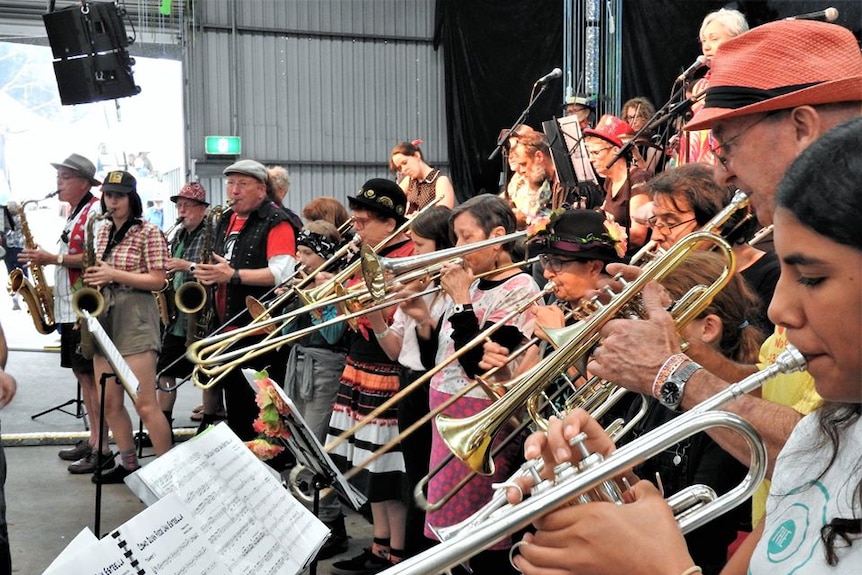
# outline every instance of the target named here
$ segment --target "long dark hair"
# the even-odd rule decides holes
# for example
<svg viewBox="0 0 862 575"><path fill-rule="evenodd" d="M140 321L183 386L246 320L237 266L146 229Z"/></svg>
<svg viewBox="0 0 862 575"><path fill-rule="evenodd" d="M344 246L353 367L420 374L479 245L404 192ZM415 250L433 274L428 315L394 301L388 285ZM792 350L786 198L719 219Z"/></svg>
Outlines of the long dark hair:
<svg viewBox="0 0 862 575"><path fill-rule="evenodd" d="M137 191L133 191L125 195L129 195L130 215L130 219L141 220L143 213L143 206L141 198ZM102 213L107 213L107 208L105 202L105 196L103 192L100 202Z"/></svg>
<svg viewBox="0 0 862 575"><path fill-rule="evenodd" d="M858 117L835 128L813 143L788 169L776 195L776 205L792 212L798 221L815 232L840 244L862 251L862 196L857 188L862 178L862 117ZM827 403L820 410L819 427L825 441L831 445L832 453L829 463L818 478L822 477L835 463L843 431L856 423L862 414L862 401L854 403ZM854 514L850 518L834 517L820 531L828 565L837 565L838 561L836 541L841 541L840 547L850 546L862 534L862 519ZM854 489L855 508L862 509L862 479ZM856 462L856 466L862 466L862 462Z"/></svg>

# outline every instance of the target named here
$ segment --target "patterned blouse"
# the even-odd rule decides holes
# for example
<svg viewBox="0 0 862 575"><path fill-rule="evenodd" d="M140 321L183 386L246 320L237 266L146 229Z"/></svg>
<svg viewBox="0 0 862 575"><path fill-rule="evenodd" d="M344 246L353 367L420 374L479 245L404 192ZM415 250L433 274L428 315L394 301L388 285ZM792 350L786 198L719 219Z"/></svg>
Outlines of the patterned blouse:
<svg viewBox="0 0 862 575"><path fill-rule="evenodd" d="M407 200L408 204L407 211L408 216L420 210L433 201L436 196L436 186L437 180L441 173L439 169L434 168L423 180L410 179L406 192Z"/></svg>
<svg viewBox="0 0 862 575"><path fill-rule="evenodd" d="M130 227L125 235L116 246L112 249L107 258L101 258L108 244L110 232L113 226L109 224L102 227L98 233L96 247L96 255L116 269L137 273L148 273L149 271L166 269L168 257L167 243L161 230L152 224L144 222Z"/></svg>

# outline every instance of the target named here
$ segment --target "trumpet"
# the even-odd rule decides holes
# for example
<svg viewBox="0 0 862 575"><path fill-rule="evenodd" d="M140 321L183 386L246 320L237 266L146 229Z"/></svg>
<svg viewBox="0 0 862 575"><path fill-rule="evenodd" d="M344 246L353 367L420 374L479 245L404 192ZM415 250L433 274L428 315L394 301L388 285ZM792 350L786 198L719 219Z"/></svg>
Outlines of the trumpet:
<svg viewBox="0 0 862 575"><path fill-rule="evenodd" d="M689 490L668 500L675 510L685 508L676 518L682 533L688 533L737 506L751 496L766 475L766 450L758 433L748 422L736 415L719 410L726 404L743 395L759 388L766 381L782 373L790 373L805 369L805 359L794 347L789 346L776 359L775 363L729 387L685 413L604 458L596 454L586 454L577 468L568 463L556 467L553 479L540 480L541 461L527 462L512 478L528 475L537 480L528 498L516 504L507 503L504 491L512 482L503 483L487 505L462 523L439 530L443 539L441 543L384 571L385 575L424 575L443 572L465 562L471 557L502 539L528 526L536 519L569 502L587 503L596 499L616 501L618 492L613 478L669 448L687 437L713 427L721 427L737 432L748 445L750 452L749 471L740 483L725 494L716 498L706 489Z"/></svg>

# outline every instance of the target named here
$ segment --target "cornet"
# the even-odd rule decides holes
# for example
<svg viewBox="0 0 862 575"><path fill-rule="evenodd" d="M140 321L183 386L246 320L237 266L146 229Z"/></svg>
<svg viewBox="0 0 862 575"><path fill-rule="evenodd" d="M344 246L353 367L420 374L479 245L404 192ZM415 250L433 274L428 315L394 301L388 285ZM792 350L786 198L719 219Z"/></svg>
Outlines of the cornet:
<svg viewBox="0 0 862 575"><path fill-rule="evenodd" d="M503 494L498 492L486 506L463 523L442 529L444 541L428 550L397 564L383 572L387 575L425 575L443 572L462 563L505 537L525 528L538 518L571 501L586 502L594 500L596 489L601 490L611 499L615 498L614 478L624 472L669 448L689 436L713 427L720 427L736 431L749 447L751 455L748 473L738 485L720 497L714 499L708 491L699 490L689 491L669 501L675 509L681 507L680 498L687 501L685 512L676 517L682 533L688 533L737 506L751 496L766 475L766 451L758 432L740 416L719 410L724 405L760 387L766 381L782 373L790 373L805 369L805 358L793 346L789 345L773 364L724 390L685 413L604 458L589 453L580 469L568 464L557 466L553 479L540 478L541 461L528 462L514 477L529 475L536 482L529 497L519 503L509 504ZM512 481L508 481L500 487L508 487Z"/></svg>

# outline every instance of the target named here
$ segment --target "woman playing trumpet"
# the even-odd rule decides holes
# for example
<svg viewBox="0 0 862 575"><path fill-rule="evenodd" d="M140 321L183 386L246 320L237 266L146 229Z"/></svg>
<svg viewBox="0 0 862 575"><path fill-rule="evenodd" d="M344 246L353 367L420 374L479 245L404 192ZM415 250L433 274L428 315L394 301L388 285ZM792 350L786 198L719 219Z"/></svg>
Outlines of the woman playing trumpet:
<svg viewBox="0 0 862 575"><path fill-rule="evenodd" d="M135 407L148 431L157 456L167 452L172 445L169 425L156 400L155 390L157 354L160 348L160 322L158 308L152 292L161 289L165 281L168 255L166 242L162 233L157 227L142 220L143 209L135 178L127 172L115 171L106 175L102 190L102 210L110 210L109 223L98 231L95 247L98 262L84 271L84 284L100 290L105 299L105 309L98 320L140 382ZM119 483L139 466L135 451L131 420L124 406L124 387L108 382L105 391L105 418L120 452L121 464L109 472L93 476L93 482ZM98 382L104 374L113 371L101 350L97 350L94 360L94 368Z"/></svg>

